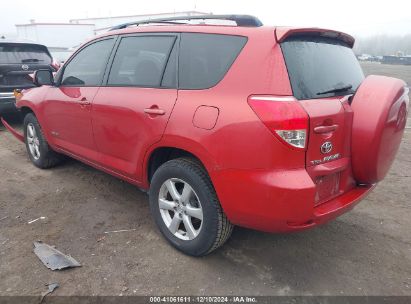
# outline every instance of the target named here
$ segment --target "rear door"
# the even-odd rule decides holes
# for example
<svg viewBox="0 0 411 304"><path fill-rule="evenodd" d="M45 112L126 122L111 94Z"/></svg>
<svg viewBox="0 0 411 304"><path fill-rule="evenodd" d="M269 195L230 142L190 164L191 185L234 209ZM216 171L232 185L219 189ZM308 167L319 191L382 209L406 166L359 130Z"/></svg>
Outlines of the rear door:
<svg viewBox="0 0 411 304"><path fill-rule="evenodd" d="M178 35L172 34L143 34L123 36L120 40L108 74L105 81L105 86L100 89L93 101L92 118L94 137L100 156L100 163L121 174L135 178L140 179L139 163L148 147L160 140L165 128L177 98L176 80L177 72L177 57Z"/></svg>
<svg viewBox="0 0 411 304"><path fill-rule="evenodd" d="M280 44L284 55L294 95L304 108L309 116L309 129L308 144L306 154L306 167L317 186L316 204L323 202L346 191L352 187L354 182L352 178L350 163L351 151L351 137L353 114L350 105L349 98L355 91L364 79L362 71L350 47L344 42L331 38L316 36L303 35L290 37Z"/></svg>

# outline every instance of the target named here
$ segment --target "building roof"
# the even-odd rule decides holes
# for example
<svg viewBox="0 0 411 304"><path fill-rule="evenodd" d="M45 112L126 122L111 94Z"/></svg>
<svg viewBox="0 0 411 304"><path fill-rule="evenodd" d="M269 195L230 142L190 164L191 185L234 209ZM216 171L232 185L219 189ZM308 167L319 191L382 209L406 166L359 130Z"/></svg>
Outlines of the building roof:
<svg viewBox="0 0 411 304"><path fill-rule="evenodd" d="M36 22L32 22L34 23L18 24L14 25L17 27L22 26L38 26L36 25L44 26L55 25L76 26L94 26L94 24L90 23L46 23L42 22L38 23Z"/></svg>
<svg viewBox="0 0 411 304"><path fill-rule="evenodd" d="M192 15L197 15L210 14L210 13L195 11L181 11L177 12L170 12L160 13L146 14L130 15L116 16L96 17L95 18L91 17L86 18L70 19L69 22L72 23L81 22L89 20L113 19L122 18L144 18L152 16L160 17L164 15L179 15L183 14Z"/></svg>
<svg viewBox="0 0 411 304"><path fill-rule="evenodd" d="M42 45L42 44L29 39L16 39L0 38L0 43L5 43L22 44L27 44L38 45Z"/></svg>

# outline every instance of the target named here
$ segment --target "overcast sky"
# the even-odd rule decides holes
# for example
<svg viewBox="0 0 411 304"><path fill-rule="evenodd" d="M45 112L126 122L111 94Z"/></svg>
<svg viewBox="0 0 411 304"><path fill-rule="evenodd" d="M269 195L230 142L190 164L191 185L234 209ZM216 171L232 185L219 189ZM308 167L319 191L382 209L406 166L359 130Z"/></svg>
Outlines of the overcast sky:
<svg viewBox="0 0 411 304"><path fill-rule="evenodd" d="M314 26L342 30L357 36L367 36L382 33L403 35L411 32L411 0L391 0L387 1L367 0L342 0L336 1L328 0L282 0L278 1L272 0L238 0L234 1L212 0L119 0L103 1L71 0L67 1L49 0L2 0L0 6L0 33L13 33L15 29L14 24L28 23L30 19L34 19L38 22L66 22L70 19L76 18L95 17L157 13L192 10L217 14L232 13L255 15L268 25Z"/></svg>

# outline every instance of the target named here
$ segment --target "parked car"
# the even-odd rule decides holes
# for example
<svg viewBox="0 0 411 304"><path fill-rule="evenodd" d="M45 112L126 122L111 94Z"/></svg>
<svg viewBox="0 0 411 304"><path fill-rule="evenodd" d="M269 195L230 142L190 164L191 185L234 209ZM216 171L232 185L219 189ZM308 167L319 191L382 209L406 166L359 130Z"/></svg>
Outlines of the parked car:
<svg viewBox="0 0 411 304"><path fill-rule="evenodd" d="M122 25L86 43L71 56L53 79L50 69L36 71L34 83L39 87L23 91L16 105L25 114L23 135L2 121L16 137L25 142L30 159L38 168L49 168L59 164L63 153L149 191L150 208L155 221L164 237L176 248L189 255L198 256L206 255L222 245L229 237L235 225L271 232L287 232L303 230L322 224L350 210L373 189L376 183L384 178L397 152L404 131L409 103L408 90L402 80L380 76L365 77L352 50L354 39L346 34L326 29L265 27L253 16L230 16L190 17L190 20L227 19L236 22L236 26L198 24L183 24L181 18L155 20Z"/></svg>
<svg viewBox="0 0 411 304"><path fill-rule="evenodd" d="M33 74L35 70L42 69L47 69L53 72L57 70L59 65L53 62L53 60L46 46L39 44L28 42L8 41L10 40L0 39L0 114L11 113L16 112L15 103L15 98L13 92L16 89L25 89L34 87L34 85L30 74Z"/></svg>
<svg viewBox="0 0 411 304"><path fill-rule="evenodd" d="M63 64L64 64L65 61L71 56L73 52L70 50L54 50L56 51L52 51L51 54L53 58L53 59L59 66Z"/></svg>

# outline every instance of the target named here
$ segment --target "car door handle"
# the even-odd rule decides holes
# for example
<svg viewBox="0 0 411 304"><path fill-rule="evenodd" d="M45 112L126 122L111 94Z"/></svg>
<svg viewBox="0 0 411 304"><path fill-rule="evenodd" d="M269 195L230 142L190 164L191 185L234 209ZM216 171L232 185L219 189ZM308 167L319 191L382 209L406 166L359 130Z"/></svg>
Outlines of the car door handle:
<svg viewBox="0 0 411 304"><path fill-rule="evenodd" d="M90 101L88 101L86 97L83 97L79 102L81 106L90 105Z"/></svg>
<svg viewBox="0 0 411 304"><path fill-rule="evenodd" d="M337 130L338 126L338 125L334 124L336 125L322 126L318 126L314 128L314 132L318 134L333 132L333 131Z"/></svg>
<svg viewBox="0 0 411 304"><path fill-rule="evenodd" d="M155 106L148 108L144 109L144 113L151 115L163 115L167 112L166 111L157 107L153 107Z"/></svg>

